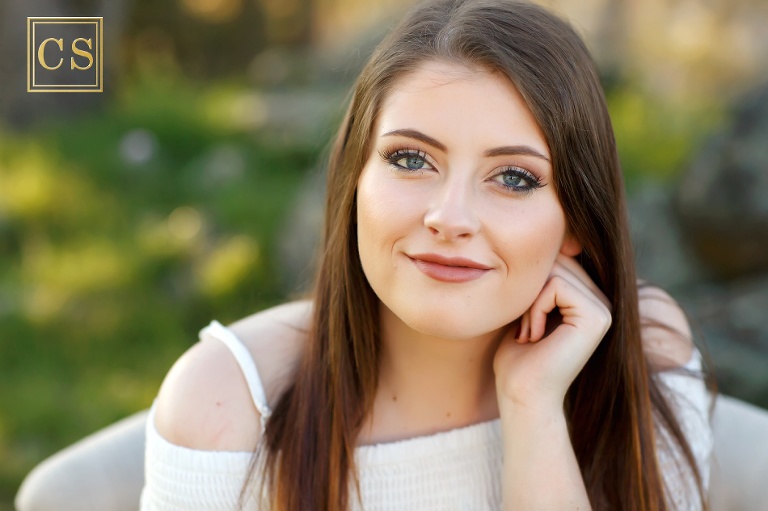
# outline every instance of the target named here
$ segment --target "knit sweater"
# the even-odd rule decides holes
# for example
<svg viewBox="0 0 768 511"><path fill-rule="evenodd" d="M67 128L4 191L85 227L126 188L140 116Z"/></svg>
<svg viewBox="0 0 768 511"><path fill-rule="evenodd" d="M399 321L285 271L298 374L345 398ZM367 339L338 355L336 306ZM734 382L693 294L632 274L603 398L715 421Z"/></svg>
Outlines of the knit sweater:
<svg viewBox="0 0 768 511"><path fill-rule="evenodd" d="M431 435L355 448L355 460L360 486L360 499L352 498L352 509L370 511L501 510L502 439L500 418L490 421ZM154 405L147 421L146 439L145 482L141 504L141 511L202 510L235 510L252 457L251 452L200 451L172 444L162 437L154 427ZM664 372L657 377L667 393L690 443L706 484L709 472L709 459L712 449L712 435L708 417L710 398L701 380L679 372ZM200 338L211 336L227 344L243 371L255 404L265 421L271 413L254 363L248 351L231 330L214 321L200 332ZM671 509L692 511L702 508L688 472L678 470L679 454L665 449L659 439L659 460L666 481ZM684 369L698 371L702 365L697 351ZM244 509L259 509L255 495L250 495Z"/></svg>

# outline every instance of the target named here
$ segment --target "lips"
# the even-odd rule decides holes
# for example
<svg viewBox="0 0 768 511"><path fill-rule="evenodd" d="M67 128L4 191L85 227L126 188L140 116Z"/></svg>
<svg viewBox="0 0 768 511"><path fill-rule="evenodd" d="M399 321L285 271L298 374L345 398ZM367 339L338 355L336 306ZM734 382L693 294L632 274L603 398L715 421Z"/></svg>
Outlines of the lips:
<svg viewBox="0 0 768 511"><path fill-rule="evenodd" d="M436 280L446 282L466 282L480 278L492 268L467 258L455 257L446 257L435 254L415 254L408 256L417 268L426 275Z"/></svg>

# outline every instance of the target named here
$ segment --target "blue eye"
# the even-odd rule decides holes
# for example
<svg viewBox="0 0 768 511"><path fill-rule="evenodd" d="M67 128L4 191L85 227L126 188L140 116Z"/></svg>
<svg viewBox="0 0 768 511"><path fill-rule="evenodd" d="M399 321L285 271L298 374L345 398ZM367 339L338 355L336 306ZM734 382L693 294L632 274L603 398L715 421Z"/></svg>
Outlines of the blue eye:
<svg viewBox="0 0 768 511"><path fill-rule="evenodd" d="M502 178L503 184L510 187L519 188L520 186L524 186L525 180L521 176L513 174L509 174L505 173L506 174L502 174Z"/></svg>
<svg viewBox="0 0 768 511"><path fill-rule="evenodd" d="M493 177L498 183L508 190L515 192L529 193L543 186L539 178L538 178L531 173L523 169L515 167L509 167L504 169Z"/></svg>
<svg viewBox="0 0 768 511"><path fill-rule="evenodd" d="M406 171L414 172L422 170L428 170L432 168L427 160L425 152L412 149L401 149L391 152L384 152L380 153L382 158L398 169Z"/></svg>
<svg viewBox="0 0 768 511"><path fill-rule="evenodd" d="M422 168L426 163L422 157L417 155L409 155L409 156L399 159L396 163L407 168L411 170L417 170ZM405 162L403 164L399 162Z"/></svg>

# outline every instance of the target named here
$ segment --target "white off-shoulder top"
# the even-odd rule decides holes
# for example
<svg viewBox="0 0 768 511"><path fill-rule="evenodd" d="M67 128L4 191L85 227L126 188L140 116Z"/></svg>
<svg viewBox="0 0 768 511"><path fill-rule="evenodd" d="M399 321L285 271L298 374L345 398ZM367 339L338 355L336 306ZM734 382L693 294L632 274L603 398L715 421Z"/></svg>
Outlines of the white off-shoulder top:
<svg viewBox="0 0 768 511"><path fill-rule="evenodd" d="M356 447L355 458L360 485L360 503L352 498L353 510L378 511L501 510L502 437L500 418L490 421L431 435L394 442ZM141 500L141 511L202 510L235 510L252 457L250 452L202 451L174 445L159 435L155 427L153 406L147 421L145 469L145 484ZM709 478L709 461L713 441L709 418L710 397L701 379L678 371L660 373L659 377L670 397L706 484ZM255 364L249 352L233 332L215 320L200 332L201 340L208 335L226 344L242 369L255 404L265 422L271 414ZM702 508L693 482L687 472L679 472L676 460L682 459L679 454L660 448L659 458L668 489L670 505L675 510L698 510ZM684 369L695 373L701 370L700 354L696 351ZM259 509L256 496L251 494L244 509Z"/></svg>

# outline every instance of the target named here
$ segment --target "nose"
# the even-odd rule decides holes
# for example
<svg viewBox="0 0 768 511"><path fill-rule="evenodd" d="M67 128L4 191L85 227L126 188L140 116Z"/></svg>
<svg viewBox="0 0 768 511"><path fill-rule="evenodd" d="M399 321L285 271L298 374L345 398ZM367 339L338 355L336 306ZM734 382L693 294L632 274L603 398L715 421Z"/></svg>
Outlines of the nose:
<svg viewBox="0 0 768 511"><path fill-rule="evenodd" d="M469 239L479 232L481 223L472 206L472 197L467 184L459 182L443 183L444 186L437 190L428 210L424 217L424 224L436 238L442 241L457 241L463 239Z"/></svg>

